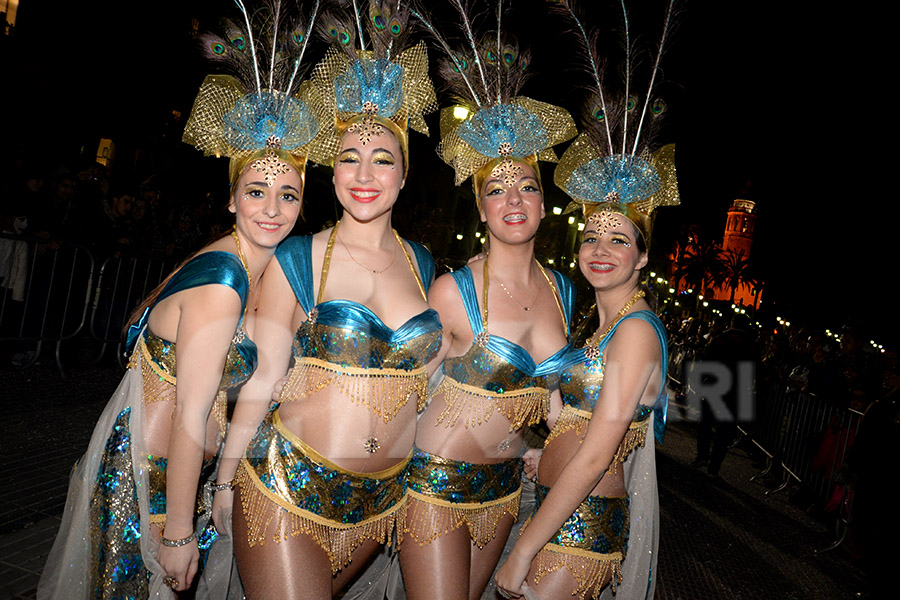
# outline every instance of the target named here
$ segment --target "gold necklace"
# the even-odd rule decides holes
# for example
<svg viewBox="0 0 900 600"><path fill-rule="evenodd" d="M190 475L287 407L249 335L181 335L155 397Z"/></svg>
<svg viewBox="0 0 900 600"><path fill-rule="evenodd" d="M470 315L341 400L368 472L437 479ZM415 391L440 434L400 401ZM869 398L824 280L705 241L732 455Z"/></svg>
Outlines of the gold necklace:
<svg viewBox="0 0 900 600"><path fill-rule="evenodd" d="M490 338L487 330L488 326L488 301L490 277L490 271L488 263L489 254L484 258L483 265L483 281L482 304L482 331L477 334L475 338L475 343L485 348ZM563 330L568 337L569 331L568 323L565 312L562 305L560 296L554 284L541 264L535 258L535 262L551 289L562 321Z"/></svg>
<svg viewBox="0 0 900 600"><path fill-rule="evenodd" d="M236 229L236 224L231 233L236 245L238 255L248 279L248 298L245 306L244 313L232 340L233 344L239 344L246 338L243 326L243 322L250 304L249 291L252 287L252 277L245 257L242 248Z"/></svg>
<svg viewBox="0 0 900 600"><path fill-rule="evenodd" d="M397 252L397 246L393 245L393 253L390 263L384 268L379 270L370 268L363 264L354 257L350 251L348 246L344 243L339 233L338 229L339 221L335 226L335 230L337 233L338 240L345 249L352 260L360 266L376 275L384 272L392 266L395 260Z"/></svg>
<svg viewBox="0 0 900 600"><path fill-rule="evenodd" d="M509 291L501 280L494 275L501 287L508 296L521 308L525 311L530 311L534 306L541 291L542 287L543 286L539 285L534 297L529 305L524 305L519 302Z"/></svg>
<svg viewBox="0 0 900 600"><path fill-rule="evenodd" d="M585 357L592 360L598 358L601 353L599 349L599 345L602 341L612 330L616 325L632 307L636 302L645 296L644 290L639 289L619 311L611 323L602 334L598 336L599 328L591 338L586 346L584 351Z"/></svg>
<svg viewBox="0 0 900 600"><path fill-rule="evenodd" d="M242 250L242 246L236 231L236 226L234 226L231 235L235 242L237 250L238 256L240 260L248 278L248 290L252 285L252 277L246 259Z"/></svg>

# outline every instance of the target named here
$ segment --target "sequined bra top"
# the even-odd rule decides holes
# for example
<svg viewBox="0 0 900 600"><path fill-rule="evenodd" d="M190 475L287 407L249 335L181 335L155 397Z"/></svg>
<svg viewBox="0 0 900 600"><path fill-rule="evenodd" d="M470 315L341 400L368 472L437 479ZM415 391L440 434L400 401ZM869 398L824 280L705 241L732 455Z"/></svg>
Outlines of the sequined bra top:
<svg viewBox="0 0 900 600"><path fill-rule="evenodd" d="M146 326L151 310L161 301L178 292L205 285L218 284L232 288L240 297L242 315L233 341L229 348L219 389L223 390L241 385L251 376L257 365L257 345L243 334L243 325L249 291L249 281L245 270L239 258L233 254L222 251L212 251L198 255L186 263L170 280L151 307L147 308L138 321L130 326L127 337L127 347L129 351L139 351L159 377L171 384L175 384L176 368L175 342L163 339L151 332Z"/></svg>
<svg viewBox="0 0 900 600"><path fill-rule="evenodd" d="M603 353L620 325L628 319L643 320L652 326L660 343L661 363L661 376L660 393L654 406L640 404L636 407L632 422L609 468L609 472L615 472L619 463L623 462L635 447L644 444L651 414L655 414L654 423L654 433L661 444L664 433L668 395L665 390L668 360L667 353L667 338L664 325L652 311L642 310L627 315L617 322L607 335L589 352L587 347L572 349L561 362L559 382L563 403L563 410L546 441L546 446L564 432L574 428L579 436L583 437L602 388L605 366Z"/></svg>
<svg viewBox="0 0 900 600"><path fill-rule="evenodd" d="M471 400L483 400L495 405L512 423L510 430L515 431L526 425L534 424L545 418L549 407L549 390L557 384L560 365L571 344L566 345L540 363L536 363L528 352L517 344L487 331L483 317L484 312L479 306L472 271L466 266L452 273L460 293L474 337L472 345L464 355L445 359L443 363L444 378L436 393L443 393L447 407L437 420L451 427L465 411L467 426L474 426L488 419L492 413L487 406L474 407ZM566 276L551 270L553 278L546 277L557 299L564 332L569 337L569 324L575 297L574 286Z"/></svg>
<svg viewBox="0 0 900 600"><path fill-rule="evenodd" d="M369 308L356 302L342 299L322 300L336 227L327 246L317 302L313 303L312 236L289 237L276 251L276 257L308 319L300 325L293 343L293 366L281 395L281 401L304 397L333 383L355 403L367 406L387 422L394 417L413 392L417 392L420 406L427 400L427 360L439 349L441 341L441 323L436 311L428 309L412 317L396 329L391 329ZM402 240L394 232L424 299L434 275L434 261L425 247L410 241L421 275L420 279Z"/></svg>

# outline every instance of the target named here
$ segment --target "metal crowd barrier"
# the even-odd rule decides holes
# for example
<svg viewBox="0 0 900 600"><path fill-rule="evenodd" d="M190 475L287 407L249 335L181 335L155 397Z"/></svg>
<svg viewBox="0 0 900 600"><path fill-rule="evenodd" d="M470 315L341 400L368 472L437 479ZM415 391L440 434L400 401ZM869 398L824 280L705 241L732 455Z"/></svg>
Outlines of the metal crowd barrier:
<svg viewBox="0 0 900 600"><path fill-rule="evenodd" d="M16 366L24 368L35 364L45 344L53 344L56 363L62 374L61 343L79 334L85 323L92 286L95 263L89 250L80 244L55 242L0 233L0 291L2 295L0 302L0 337Z"/></svg>
<svg viewBox="0 0 900 600"><path fill-rule="evenodd" d="M774 383L766 387L765 394L758 392L757 417L753 424L741 424L738 429L767 456L766 467L750 479L763 481L766 476L779 482L766 491L766 495L778 493L792 484L800 487L811 502L836 512L835 534L836 542L818 553L836 548L845 540L848 530L852 494L842 478L847 456L861 424L863 413L854 409L836 406L815 395Z"/></svg>
<svg viewBox="0 0 900 600"><path fill-rule="evenodd" d="M26 368L34 366L47 346L52 347L54 359L61 376L65 377L64 358L61 351L63 343L80 336L96 341L89 349L79 348L83 357L94 363L99 362L110 345L120 350L123 341L122 331L131 312L170 271L176 263L172 259L150 258L124 255L104 259L98 271L92 251L79 244L0 234L0 341L7 356L15 367ZM117 351L118 360L122 364L122 353Z"/></svg>
<svg viewBox="0 0 900 600"><path fill-rule="evenodd" d="M176 261L169 259L140 257L124 255L107 258L100 267L96 290L91 307L90 330L92 337L103 343L95 360L100 361L109 345L116 349L116 357L120 364L124 367L124 341L122 333L133 310L163 279L174 268Z"/></svg>

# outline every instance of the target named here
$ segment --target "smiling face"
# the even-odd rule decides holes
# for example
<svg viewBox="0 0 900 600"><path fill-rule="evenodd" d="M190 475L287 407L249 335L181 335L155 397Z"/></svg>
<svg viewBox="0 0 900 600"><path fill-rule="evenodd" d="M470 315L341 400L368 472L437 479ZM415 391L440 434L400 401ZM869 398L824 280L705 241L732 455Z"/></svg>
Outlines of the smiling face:
<svg viewBox="0 0 900 600"><path fill-rule="evenodd" d="M360 143L359 136L353 132L344 133L342 149L335 160L333 181L338 199L343 207L354 219L365 222L390 212L404 184L403 173L402 153L399 142L393 134L386 130L383 134L375 137L364 146Z"/></svg>
<svg viewBox="0 0 900 600"><path fill-rule="evenodd" d="M234 186L229 210L236 215L236 225L243 238L259 246L272 249L290 233L300 213L302 193L302 179L293 167L288 167L286 172L277 174L271 186L265 176L257 170L247 166L238 179Z"/></svg>
<svg viewBox="0 0 900 600"><path fill-rule="evenodd" d="M500 241L514 243L532 240L545 213L543 203L543 196L534 171L527 163L514 162L514 176L510 177L507 173L493 172L483 183L480 191L481 207L481 220L486 223L491 234Z"/></svg>
<svg viewBox="0 0 900 600"><path fill-rule="evenodd" d="M582 244L579 251L579 266L585 277L595 290L605 290L624 285L631 287L637 285L641 269L647 264L648 254L639 250L637 241L639 235L634 225L625 216L612 212L604 211L590 217L585 224Z"/></svg>

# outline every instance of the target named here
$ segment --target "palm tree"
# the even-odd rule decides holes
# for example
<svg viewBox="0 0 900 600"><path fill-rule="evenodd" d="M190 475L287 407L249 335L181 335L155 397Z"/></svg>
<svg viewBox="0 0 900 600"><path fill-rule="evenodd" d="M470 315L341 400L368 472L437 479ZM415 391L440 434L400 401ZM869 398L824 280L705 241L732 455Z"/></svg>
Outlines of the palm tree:
<svg viewBox="0 0 900 600"><path fill-rule="evenodd" d="M682 279L688 287L693 287L703 293L708 289L715 287L724 282L725 271L722 259L722 250L718 243L711 241L704 241L695 236L685 250L673 276L677 285Z"/></svg>
<svg viewBox="0 0 900 600"><path fill-rule="evenodd" d="M749 261L745 257L743 250L737 252L729 251L723 252L722 259L724 270L724 277L722 283L730 288L730 302L734 303L736 292L742 284L747 284L752 287L755 287L755 281L753 277Z"/></svg>

